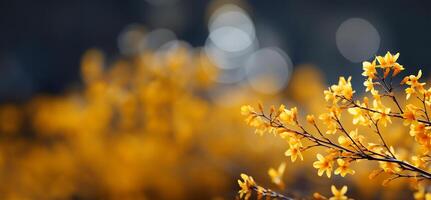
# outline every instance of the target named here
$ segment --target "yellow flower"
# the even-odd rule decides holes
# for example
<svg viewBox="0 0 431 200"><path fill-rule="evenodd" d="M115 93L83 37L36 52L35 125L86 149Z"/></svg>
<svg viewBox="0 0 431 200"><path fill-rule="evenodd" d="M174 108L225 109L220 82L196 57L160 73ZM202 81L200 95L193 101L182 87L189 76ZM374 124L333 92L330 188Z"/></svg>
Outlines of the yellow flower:
<svg viewBox="0 0 431 200"><path fill-rule="evenodd" d="M288 124L292 124L296 123L297 119L297 116L298 112L296 107L289 109L285 109L280 113L279 117L282 122Z"/></svg>
<svg viewBox="0 0 431 200"><path fill-rule="evenodd" d="M281 188L284 188L284 184L285 185L282 179L283 176L285 171L286 165L286 163L284 162L280 164L277 170L273 168L271 168L268 170L268 174L270 177L272 182Z"/></svg>
<svg viewBox="0 0 431 200"><path fill-rule="evenodd" d="M301 151L301 146L298 144L295 144L291 145L289 149L285 152L285 156L289 156L291 157L291 161L294 162L295 162L298 156L299 156L300 159L303 160L303 157Z"/></svg>
<svg viewBox="0 0 431 200"><path fill-rule="evenodd" d="M369 77L369 79L370 79L374 78L376 73L377 73L376 68L376 60L373 60L371 63L366 61L362 63L364 72L361 74L364 76Z"/></svg>
<svg viewBox="0 0 431 200"><path fill-rule="evenodd" d="M425 142L427 143L422 143L421 149L420 149L423 155L428 154L431 150L431 144L430 142ZM431 138L428 138L428 141L430 141L431 139Z"/></svg>
<svg viewBox="0 0 431 200"><path fill-rule="evenodd" d="M347 137L343 135L340 135L338 138L338 142L341 146L345 148L349 148L352 143L352 141Z"/></svg>
<svg viewBox="0 0 431 200"><path fill-rule="evenodd" d="M349 168L350 163L345 161L346 160L341 159L337 159L338 168L334 171L334 174L339 174L343 177L347 174L352 174L352 176L355 172L355 171Z"/></svg>
<svg viewBox="0 0 431 200"><path fill-rule="evenodd" d="M367 148L371 150L372 151L376 152L377 153L384 153L384 149L382 145L381 144L369 143L368 142Z"/></svg>
<svg viewBox="0 0 431 200"><path fill-rule="evenodd" d="M333 197L329 198L329 200L348 200L348 197L344 195L346 194L348 189L347 186L343 186L339 191L333 184L331 187L332 194L333 192Z"/></svg>
<svg viewBox="0 0 431 200"><path fill-rule="evenodd" d="M315 124L315 119L314 115L307 115L306 118L307 122L311 124Z"/></svg>
<svg viewBox="0 0 431 200"><path fill-rule="evenodd" d="M353 91L351 84L351 78L350 76L347 80L343 77L340 77L339 80L338 85L333 85L331 86L331 90L336 94L334 95L339 95L343 96L347 99L352 99L352 97L355 92L356 91Z"/></svg>
<svg viewBox="0 0 431 200"><path fill-rule="evenodd" d="M328 157L324 157L320 154L317 154L317 157L318 161L316 161L313 163L313 167L317 169L318 169L318 175L321 176L326 172L327 177L329 178L331 177L331 173L333 168L333 162L332 158L327 156Z"/></svg>
<svg viewBox="0 0 431 200"><path fill-rule="evenodd" d="M333 119L332 115L328 113L324 113L320 115L319 118L327 127L326 135L327 134L335 134L337 130L337 124Z"/></svg>
<svg viewBox="0 0 431 200"><path fill-rule="evenodd" d="M357 127L356 129L350 132L349 134L352 139L359 143L363 144L364 142L365 137L364 136L359 134L358 131Z"/></svg>
<svg viewBox="0 0 431 200"><path fill-rule="evenodd" d="M241 114L244 116L248 116L254 113L255 113L255 111L253 107L249 105L245 105L241 106Z"/></svg>
<svg viewBox="0 0 431 200"><path fill-rule="evenodd" d="M431 193L427 192L426 192L425 188L421 183L418 187L418 191L414 193L414 199L417 200L431 200Z"/></svg>
<svg viewBox="0 0 431 200"><path fill-rule="evenodd" d="M353 114L353 124L365 124L366 120L365 116L364 118L364 113L363 113L361 108L357 107L352 107L354 108L349 108L348 111L352 116Z"/></svg>
<svg viewBox="0 0 431 200"><path fill-rule="evenodd" d="M331 106L328 110L329 110L329 112L333 118L336 118L341 119L341 111L340 107L333 105L335 106Z"/></svg>
<svg viewBox="0 0 431 200"><path fill-rule="evenodd" d="M369 105L369 98L365 96L364 98L363 96L363 103L367 108Z"/></svg>
<svg viewBox="0 0 431 200"><path fill-rule="evenodd" d="M414 87L419 87L425 85L425 83L420 83L419 80L420 79L422 75L422 71L420 70L419 70L417 75L416 76L412 75L408 76L408 78L406 82L406 84Z"/></svg>
<svg viewBox="0 0 431 200"><path fill-rule="evenodd" d="M420 93L424 93L426 92L423 86L427 83L420 83L419 80L420 79L422 75L422 71L420 69L418 73L415 77L415 75L411 75L404 78L402 82L403 83L405 83L411 87L405 89L406 94L406 99L409 99L412 94L416 93L416 91L419 91Z"/></svg>
<svg viewBox="0 0 431 200"><path fill-rule="evenodd" d="M369 78L365 81L364 82L363 84L366 88L365 92L366 90L366 92L374 90L374 84L371 78Z"/></svg>
<svg viewBox="0 0 431 200"><path fill-rule="evenodd" d="M429 131L431 128L431 127L424 125L426 124L420 123L412 123L410 127L410 135L415 137L415 140L420 144L429 146L431 143L431 137L429 133Z"/></svg>
<svg viewBox="0 0 431 200"><path fill-rule="evenodd" d="M392 123L391 118L389 115L391 110L391 108L383 106L384 105L378 102L379 101L374 101L373 104L375 110L379 112L377 112L373 113L373 119L377 121L377 120L385 127L386 127L388 122L391 123Z"/></svg>
<svg viewBox="0 0 431 200"><path fill-rule="evenodd" d="M286 129L282 129L280 130L284 132L280 133L281 138L286 139L290 144L291 142L292 139L297 140L298 140L297 135L295 132L287 131L284 130Z"/></svg>
<svg viewBox="0 0 431 200"><path fill-rule="evenodd" d="M350 148L350 147L353 143L351 139L343 135L340 135L338 138L338 142L341 146L346 148ZM358 130L356 128L355 130L350 132L349 135L355 142L363 144L364 142L364 136L358 134Z"/></svg>
<svg viewBox="0 0 431 200"><path fill-rule="evenodd" d="M255 132L257 134L262 135L269 130L270 125L266 122L265 121L262 117L258 116L253 116L250 120L246 119L251 127L254 127L256 129Z"/></svg>
<svg viewBox="0 0 431 200"><path fill-rule="evenodd" d="M406 126L412 124L417 118L418 113L419 115L419 108L411 104L407 104L404 113L402 115L404 119L403 125L404 124Z"/></svg>
<svg viewBox="0 0 431 200"><path fill-rule="evenodd" d="M333 92L332 92L330 88L328 90L324 90L324 95L326 103L327 102L332 101L332 103L336 104L334 103L336 103L338 99L336 98L336 94Z"/></svg>
<svg viewBox="0 0 431 200"><path fill-rule="evenodd" d="M382 173L383 171L379 169L375 169L377 170L374 170L370 173L368 177L370 180L373 179Z"/></svg>
<svg viewBox="0 0 431 200"><path fill-rule="evenodd" d="M380 56L378 56L376 57L379 63L382 68L388 68L394 66L400 54L398 53L394 55L393 55L388 51L384 57Z"/></svg>
<svg viewBox="0 0 431 200"><path fill-rule="evenodd" d="M384 161L380 162L380 166L384 171L384 172L392 174L397 173L401 171L401 169L397 163L389 162L382 162Z"/></svg>
<svg viewBox="0 0 431 200"><path fill-rule="evenodd" d="M431 98L431 88L429 88L429 89L424 91L425 98L426 100L430 100Z"/></svg>
<svg viewBox="0 0 431 200"><path fill-rule="evenodd" d="M380 95L378 90L374 89L373 90L372 88L371 93L375 101L381 101Z"/></svg>
<svg viewBox="0 0 431 200"><path fill-rule="evenodd" d="M405 89L405 93L407 94L406 97L406 99L409 99L411 96L412 95L416 93L415 89L410 87Z"/></svg>
<svg viewBox="0 0 431 200"><path fill-rule="evenodd" d="M405 69L403 66L397 63L395 63L393 67L393 71L394 69L393 74L392 76L395 76Z"/></svg>
<svg viewBox="0 0 431 200"><path fill-rule="evenodd" d="M413 156L411 157L412 163L415 167L419 167L422 168L424 167L426 163L426 159L424 157L420 156Z"/></svg>
<svg viewBox="0 0 431 200"><path fill-rule="evenodd" d="M410 125L410 130L409 134L412 136L416 136L421 134L425 134L426 128L427 128L425 124L423 123L414 123Z"/></svg>
<svg viewBox="0 0 431 200"><path fill-rule="evenodd" d="M255 183L253 178L252 177L245 174L241 174L241 178L243 179L243 183L241 180L238 180L238 183L241 189L238 193L239 193L241 199L242 198L244 197L245 200L248 200L251 196L252 192L252 188L255 187L256 187L256 183Z"/></svg>

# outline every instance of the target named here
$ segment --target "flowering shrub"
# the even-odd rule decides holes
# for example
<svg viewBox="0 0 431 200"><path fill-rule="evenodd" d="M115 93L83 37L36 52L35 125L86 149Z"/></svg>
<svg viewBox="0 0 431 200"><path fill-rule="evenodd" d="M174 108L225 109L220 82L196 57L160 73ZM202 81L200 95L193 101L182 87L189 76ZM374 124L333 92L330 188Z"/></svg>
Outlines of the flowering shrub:
<svg viewBox="0 0 431 200"><path fill-rule="evenodd" d="M417 191L414 195L415 199L431 198L431 194L427 190L428 182L431 178L431 171L429 167L431 144L431 124L429 113L431 106L431 89L425 89L425 83L420 81L422 74L420 70L417 75L410 75L403 78L400 83L396 85L396 78L405 68L397 62L400 53L393 55L389 52L384 56L378 56L371 62L362 62L363 71L362 75L366 77L364 83L366 95L361 98L356 97L351 82L351 78L340 77L338 83L324 90L324 99L328 103L327 110L316 118L314 115L307 115L303 121L298 116L298 111L297 107L287 108L284 104L277 107L271 106L269 112L265 112L261 103L256 109L249 105L241 106L241 112L246 118L245 122L255 129L257 134L262 135L268 133L277 135L288 143L289 147L285 153L292 161L303 160L303 152L315 148L321 148L316 154L317 159L313 164L319 177L325 174L330 179L333 173L342 177L355 174L354 165L361 161L374 162L379 164L369 172L369 178L373 179L379 176L385 177L382 183L385 186L397 179L404 179L409 180ZM297 197L286 196L261 187L250 177L246 175L241 175L243 182L239 181L241 188L239 193L241 198L249 199L253 191L257 193L259 198L264 197L286 199L293 199ZM410 127L409 135L415 140L408 150L392 146L386 139L392 135L384 130L391 126L402 121L403 125ZM270 169L269 174L273 183L284 189L283 175L286 164L281 164L278 170ZM333 185L331 189L334 196L329 199L346 199L347 187L343 186L341 190L337 190ZM399 99L394 91L400 86L405 86L404 99ZM342 121L342 116L351 115L351 122ZM313 199L325 199L327 198L317 193L313 195ZM406 102L401 104L401 100Z"/></svg>
<svg viewBox="0 0 431 200"><path fill-rule="evenodd" d="M214 79L217 75L217 69L202 52L179 45L165 51L156 52L150 50L128 57L120 57L114 61L105 57L101 51L93 49L84 53L81 64L82 83L70 90L54 95L39 94L26 102L0 105L0 199L191 199L232 198L235 194L235 174L239 173L239 169L249 166L257 160L262 163L273 163L276 159L264 155L275 146L259 142L259 148L250 148L248 129L242 122L242 117L237 111L237 107L246 102L244 97L258 95L249 89L235 88L225 91L219 90ZM259 171L267 168L263 165L249 171Z"/></svg>

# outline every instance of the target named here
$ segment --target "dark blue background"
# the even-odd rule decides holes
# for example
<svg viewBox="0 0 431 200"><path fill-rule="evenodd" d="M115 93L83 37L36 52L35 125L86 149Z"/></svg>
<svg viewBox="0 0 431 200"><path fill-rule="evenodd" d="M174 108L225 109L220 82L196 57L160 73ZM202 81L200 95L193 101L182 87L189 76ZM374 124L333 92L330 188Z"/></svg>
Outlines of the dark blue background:
<svg viewBox="0 0 431 200"><path fill-rule="evenodd" d="M102 49L110 56L118 55L117 38L122 29L132 23L140 23L150 28L164 28L165 25L154 22L155 18L169 11L162 7L156 7L139 0L124 0L120 1L108 0L33 1L18 0L4 1L0 2L0 101L11 101L24 100L37 93L60 93L69 87L79 82L79 67L80 57L87 48L97 47ZM419 66L427 72L431 62L431 4L426 1L313 1L295 1L281 0L259 1L248 1L253 20L272 26L282 35L283 43L278 45L288 52L294 64L313 63L317 65L325 72L328 79L333 79L340 75L358 74L361 70L360 64L348 61L337 50L334 33L341 22L352 17L359 17L370 21L377 29L381 37L381 43L378 54L383 54L388 50L401 53L400 61L412 74ZM180 0L175 7L183 22L174 29L180 39L187 41L194 46L203 46L208 33L206 26L206 14L209 0Z"/></svg>

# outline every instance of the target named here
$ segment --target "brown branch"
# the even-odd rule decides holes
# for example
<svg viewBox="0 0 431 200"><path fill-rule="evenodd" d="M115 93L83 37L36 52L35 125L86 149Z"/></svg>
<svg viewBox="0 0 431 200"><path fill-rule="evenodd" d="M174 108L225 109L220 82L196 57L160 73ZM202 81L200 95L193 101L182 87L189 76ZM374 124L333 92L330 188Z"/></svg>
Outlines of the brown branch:
<svg viewBox="0 0 431 200"><path fill-rule="evenodd" d="M328 139L329 140L320 139L316 137L310 133L304 128L300 124L296 124L300 127L301 131L299 131L289 128L279 121L271 118L262 113L260 116L267 120L271 125L272 127L277 128L282 128L289 132L293 132L297 134L302 136L312 142L323 147L336 149L341 152L346 152L352 154L352 156L357 156L356 160L382 161L385 162L394 163L398 164L400 168L407 171L419 173L419 177L420 176L427 179L431 179L431 173L429 172L414 166L404 161L396 159L395 156L391 157L388 157L379 153L371 151L367 149L367 152L373 152L372 155L368 154L363 151L358 151L360 152L354 150L348 149L337 144ZM390 150L388 151L392 154Z"/></svg>

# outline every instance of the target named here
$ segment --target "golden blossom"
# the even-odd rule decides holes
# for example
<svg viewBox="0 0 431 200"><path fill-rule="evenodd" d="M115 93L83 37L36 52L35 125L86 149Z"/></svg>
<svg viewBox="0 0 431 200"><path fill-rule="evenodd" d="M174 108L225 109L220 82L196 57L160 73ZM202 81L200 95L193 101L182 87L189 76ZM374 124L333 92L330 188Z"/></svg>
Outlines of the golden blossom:
<svg viewBox="0 0 431 200"><path fill-rule="evenodd" d="M318 175L321 176L326 172L327 177L330 178L331 176L332 171L333 167L333 162L332 158L328 157L329 156L325 157L324 158L321 154L317 154L317 157L318 161L316 161L313 163L313 167L317 169L318 169Z"/></svg>
<svg viewBox="0 0 431 200"><path fill-rule="evenodd" d="M337 159L338 168L334 171L334 174L339 174L343 177L347 174L352 174L352 176L355 172L355 171L349 168L350 163L345 161L346 160L341 159Z"/></svg>

